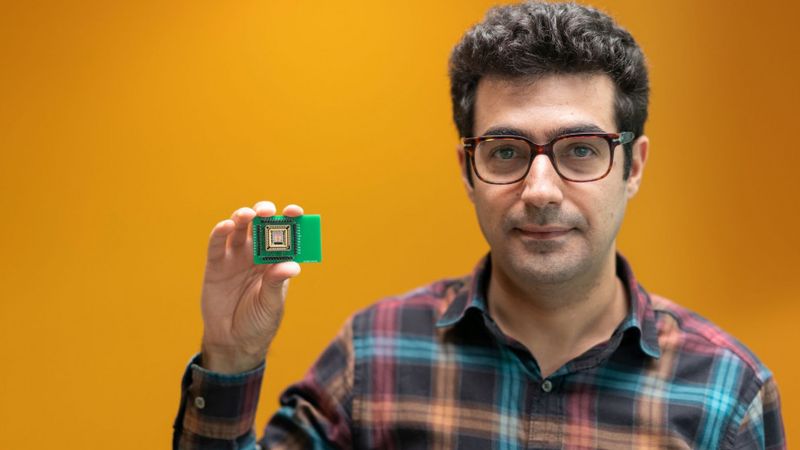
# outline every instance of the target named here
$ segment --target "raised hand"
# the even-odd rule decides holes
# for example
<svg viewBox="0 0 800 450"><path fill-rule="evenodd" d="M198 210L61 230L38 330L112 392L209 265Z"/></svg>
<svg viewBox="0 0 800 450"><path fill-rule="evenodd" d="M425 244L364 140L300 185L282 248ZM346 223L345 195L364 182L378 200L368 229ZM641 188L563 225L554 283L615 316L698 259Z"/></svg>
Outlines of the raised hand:
<svg viewBox="0 0 800 450"><path fill-rule="evenodd" d="M231 218L219 222L213 229L209 238L208 253L203 285L201 302L204 330L202 345L202 366L210 370L223 373L238 373L257 367L264 359L268 348L277 331L282 315L289 279L300 273L300 266L295 261L269 265L257 265L253 263L253 247L251 231L251 222L256 215L266 217L275 215L276 207L272 202L262 201L255 204L253 208L241 208L234 212ZM285 216L299 216L303 214L302 208L296 205L289 205L282 211Z"/></svg>

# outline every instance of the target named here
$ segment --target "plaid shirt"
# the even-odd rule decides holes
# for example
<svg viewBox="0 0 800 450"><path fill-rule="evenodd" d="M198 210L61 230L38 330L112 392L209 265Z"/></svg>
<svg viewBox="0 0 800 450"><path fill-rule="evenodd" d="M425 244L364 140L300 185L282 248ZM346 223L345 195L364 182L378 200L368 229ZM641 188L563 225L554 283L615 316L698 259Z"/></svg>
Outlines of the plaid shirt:
<svg viewBox="0 0 800 450"><path fill-rule="evenodd" d="M387 299L352 316L302 381L288 388L281 396L281 408L271 419L258 445L252 428L264 367L236 376L223 376L200 368L197 356L184 375L181 408L175 423L174 447L182 449L331 448L430 449L561 449L625 448L646 449L683 448L702 449L785 448L777 387L771 374L744 346L712 324L664 298L649 294L637 283L625 259L617 257L617 272L627 289L631 311L606 343L599 344L543 379L535 360L526 348L503 333L489 315L485 295L490 270L488 258L481 262L472 276L440 281L400 297Z"/></svg>

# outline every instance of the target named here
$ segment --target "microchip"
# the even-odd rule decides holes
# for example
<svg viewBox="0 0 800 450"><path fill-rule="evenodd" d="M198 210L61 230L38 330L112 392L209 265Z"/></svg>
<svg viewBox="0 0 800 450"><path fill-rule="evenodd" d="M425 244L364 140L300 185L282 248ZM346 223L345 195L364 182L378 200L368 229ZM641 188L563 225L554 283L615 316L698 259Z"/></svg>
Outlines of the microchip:
<svg viewBox="0 0 800 450"><path fill-rule="evenodd" d="M278 216L254 218L252 227L253 237L254 263L259 264L272 264L285 261L308 262L321 262L321 231L319 215L303 215L298 217Z"/></svg>
<svg viewBox="0 0 800 450"><path fill-rule="evenodd" d="M291 245L289 241L291 234L291 225L267 225L265 228L267 232L266 246L265 251L282 251L291 249Z"/></svg>

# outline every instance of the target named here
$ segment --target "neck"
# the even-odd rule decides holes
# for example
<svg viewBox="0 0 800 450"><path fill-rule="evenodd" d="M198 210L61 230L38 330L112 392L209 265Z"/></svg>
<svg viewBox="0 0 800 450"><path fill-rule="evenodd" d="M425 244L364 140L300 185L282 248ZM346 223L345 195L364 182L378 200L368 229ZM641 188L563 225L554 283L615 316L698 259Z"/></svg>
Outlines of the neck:
<svg viewBox="0 0 800 450"><path fill-rule="evenodd" d="M489 312L504 333L526 346L537 360L544 378L572 359L598 344L607 341L628 312L628 302L621 281L617 278L614 251L609 256L596 273L587 274L585 278L558 285L524 285L515 281L493 263L488 290Z"/></svg>

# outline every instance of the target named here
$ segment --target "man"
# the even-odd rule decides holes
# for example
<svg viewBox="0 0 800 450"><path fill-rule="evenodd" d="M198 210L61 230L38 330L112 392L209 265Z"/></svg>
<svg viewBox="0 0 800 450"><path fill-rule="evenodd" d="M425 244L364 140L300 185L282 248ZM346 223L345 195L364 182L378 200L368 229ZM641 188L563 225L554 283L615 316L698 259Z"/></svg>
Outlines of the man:
<svg viewBox="0 0 800 450"><path fill-rule="evenodd" d="M493 8L482 23L468 31L451 55L450 70L455 122L463 141L458 153L464 184L491 252L468 277L437 282L398 298L389 298L352 316L302 381L288 388L258 445L252 426L267 350L279 324L288 279L300 273L294 262L255 268L247 228L255 215L275 215L275 206L267 201L237 211L230 220L221 221L211 232L202 301L205 327L202 350L185 374L181 409L175 423L175 448L571 448L781 448L785 446L776 385L770 372L741 344L705 320L663 298L649 294L637 283L629 264L616 252L615 241L629 199L638 192L650 142L643 133L649 90L644 58L633 38L599 11L572 4L531 3ZM293 217L302 214L301 208L292 204L282 212Z"/></svg>

